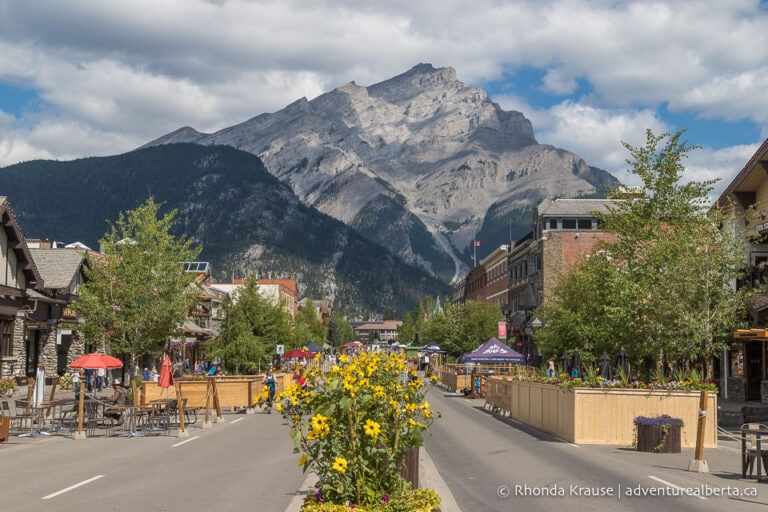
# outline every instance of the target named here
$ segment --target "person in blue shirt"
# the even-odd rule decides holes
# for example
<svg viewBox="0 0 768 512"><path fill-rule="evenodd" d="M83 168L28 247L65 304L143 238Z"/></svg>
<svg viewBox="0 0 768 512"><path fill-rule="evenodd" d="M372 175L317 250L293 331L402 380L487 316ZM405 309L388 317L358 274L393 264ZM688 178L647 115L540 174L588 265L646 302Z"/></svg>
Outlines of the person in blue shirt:
<svg viewBox="0 0 768 512"><path fill-rule="evenodd" d="M271 410L276 390L276 381L271 369L269 369L266 374L264 378L263 382L268 388L267 409L267 413L271 415Z"/></svg>

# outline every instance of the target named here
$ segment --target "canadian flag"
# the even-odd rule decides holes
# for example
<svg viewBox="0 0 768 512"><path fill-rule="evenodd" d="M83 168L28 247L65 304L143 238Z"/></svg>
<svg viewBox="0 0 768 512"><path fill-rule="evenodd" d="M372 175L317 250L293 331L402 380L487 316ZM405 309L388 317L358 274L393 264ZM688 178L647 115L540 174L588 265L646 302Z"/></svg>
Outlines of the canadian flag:
<svg viewBox="0 0 768 512"><path fill-rule="evenodd" d="M481 246L482 244L482 242L478 240L475 240L474 242L474 246L477 247Z"/></svg>

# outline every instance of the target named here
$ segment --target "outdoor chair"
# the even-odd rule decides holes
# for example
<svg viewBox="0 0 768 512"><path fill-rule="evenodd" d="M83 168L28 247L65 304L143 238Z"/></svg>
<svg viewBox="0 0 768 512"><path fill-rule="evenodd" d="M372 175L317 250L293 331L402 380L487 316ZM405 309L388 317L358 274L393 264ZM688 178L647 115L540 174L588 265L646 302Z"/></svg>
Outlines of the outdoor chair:
<svg viewBox="0 0 768 512"><path fill-rule="evenodd" d="M24 429L31 427L31 423L32 419L30 410L25 406L21 406L23 402L19 403L13 398L4 398L0 400L0 409L4 415L10 417L10 435L17 435L24 433Z"/></svg>
<svg viewBox="0 0 768 512"><path fill-rule="evenodd" d="M151 410L149 411L145 420L145 425L147 428L147 433L154 433L159 434L164 433L168 436L169 424L169 419L166 404L157 403L151 405Z"/></svg>
<svg viewBox="0 0 768 512"><path fill-rule="evenodd" d="M752 478L757 452L756 454L757 435L752 433L746 433L746 450L744 454L743 467L747 468L748 477ZM768 438L761 439L761 455L763 472L768 471L768 442ZM764 424L754 423L742 424L740 431L749 430L764 430L768 431L768 426Z"/></svg>

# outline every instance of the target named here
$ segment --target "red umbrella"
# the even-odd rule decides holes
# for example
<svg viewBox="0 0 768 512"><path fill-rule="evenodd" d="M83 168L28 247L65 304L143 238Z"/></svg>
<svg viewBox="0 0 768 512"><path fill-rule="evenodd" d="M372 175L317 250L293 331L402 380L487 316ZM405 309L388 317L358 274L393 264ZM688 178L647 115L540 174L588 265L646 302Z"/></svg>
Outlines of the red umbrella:
<svg viewBox="0 0 768 512"><path fill-rule="evenodd" d="M158 386L166 389L173 385L172 364L170 359L168 355L165 355L161 368L158 382Z"/></svg>
<svg viewBox="0 0 768 512"><path fill-rule="evenodd" d="M104 368L110 369L123 367L123 362L116 358L103 353L94 352L94 353L87 354L80 357L68 365L71 368L93 369Z"/></svg>
<svg viewBox="0 0 768 512"><path fill-rule="evenodd" d="M314 354L310 352L306 352L300 349L294 349L281 356L285 359L298 358L314 358Z"/></svg>

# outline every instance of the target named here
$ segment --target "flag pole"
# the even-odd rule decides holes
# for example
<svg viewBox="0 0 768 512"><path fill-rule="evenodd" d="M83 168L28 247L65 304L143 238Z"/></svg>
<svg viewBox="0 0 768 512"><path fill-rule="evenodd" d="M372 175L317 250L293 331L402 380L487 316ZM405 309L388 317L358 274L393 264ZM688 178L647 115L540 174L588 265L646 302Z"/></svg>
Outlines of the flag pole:
<svg viewBox="0 0 768 512"><path fill-rule="evenodd" d="M477 266L476 253L477 245L476 236L473 240L473 267L476 266Z"/></svg>

